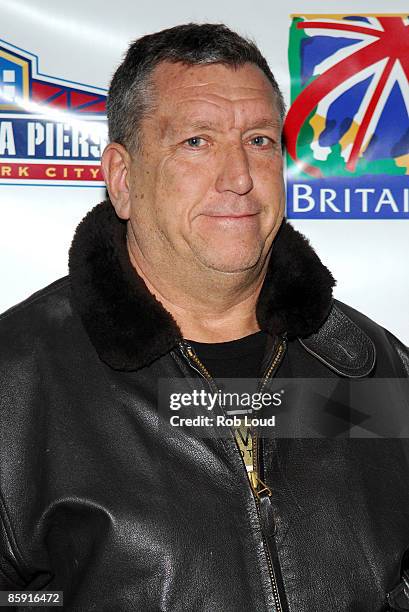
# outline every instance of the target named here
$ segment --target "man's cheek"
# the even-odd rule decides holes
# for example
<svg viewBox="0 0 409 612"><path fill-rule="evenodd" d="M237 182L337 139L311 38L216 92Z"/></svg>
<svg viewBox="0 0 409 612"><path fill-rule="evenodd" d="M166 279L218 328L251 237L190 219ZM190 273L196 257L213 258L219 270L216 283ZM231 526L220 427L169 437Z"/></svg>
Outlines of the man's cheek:
<svg viewBox="0 0 409 612"><path fill-rule="evenodd" d="M255 178L272 183L276 183L283 180L283 161L282 154L269 157L262 158L251 165L250 170L254 182Z"/></svg>
<svg viewBox="0 0 409 612"><path fill-rule="evenodd" d="M198 203L206 199L206 195L211 186L211 182L209 178L207 170L203 168L198 168L194 170L186 164L177 168L171 167L164 177L162 184L162 190L166 192L170 198L174 200L179 211L183 211L187 205L191 209Z"/></svg>

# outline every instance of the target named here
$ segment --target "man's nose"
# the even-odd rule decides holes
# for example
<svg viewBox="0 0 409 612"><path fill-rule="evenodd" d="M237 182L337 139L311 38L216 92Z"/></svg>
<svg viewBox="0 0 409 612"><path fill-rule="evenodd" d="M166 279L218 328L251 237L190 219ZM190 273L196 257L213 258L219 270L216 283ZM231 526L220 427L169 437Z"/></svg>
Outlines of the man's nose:
<svg viewBox="0 0 409 612"><path fill-rule="evenodd" d="M248 193L253 187L253 181L250 172L248 159L245 151L243 145L238 145L234 146L230 146L223 159L220 166L216 183L216 190L219 192L230 191L242 195Z"/></svg>

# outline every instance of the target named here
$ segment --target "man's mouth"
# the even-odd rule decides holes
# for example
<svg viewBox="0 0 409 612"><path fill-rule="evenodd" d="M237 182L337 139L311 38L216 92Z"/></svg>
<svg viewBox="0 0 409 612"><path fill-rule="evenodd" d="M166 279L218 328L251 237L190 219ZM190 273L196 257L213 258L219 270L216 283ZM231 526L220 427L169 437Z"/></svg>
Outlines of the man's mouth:
<svg viewBox="0 0 409 612"><path fill-rule="evenodd" d="M252 217L256 216L259 213L243 213L239 214L211 214L206 216L224 219L238 219Z"/></svg>
<svg viewBox="0 0 409 612"><path fill-rule="evenodd" d="M242 212L236 211L210 211L202 213L202 216L212 219L216 220L238 220L236 221L250 219L259 215L259 211L249 210L251 211L240 211Z"/></svg>

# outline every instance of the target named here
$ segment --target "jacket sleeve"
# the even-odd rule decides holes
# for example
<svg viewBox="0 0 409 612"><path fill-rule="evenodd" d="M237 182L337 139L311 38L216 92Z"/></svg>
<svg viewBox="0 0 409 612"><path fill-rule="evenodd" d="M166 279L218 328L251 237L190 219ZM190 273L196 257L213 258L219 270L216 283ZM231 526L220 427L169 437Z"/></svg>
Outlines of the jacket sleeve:
<svg viewBox="0 0 409 612"><path fill-rule="evenodd" d="M0 493L0 590L15 590L24 589L26 585L19 569L19 564L17 560L16 555L11 544L12 536L5 513L5 507Z"/></svg>
<svg viewBox="0 0 409 612"><path fill-rule="evenodd" d="M6 526L2 517L0 515L0 591L8 591L25 590L25 585L24 580L22 580L17 569L17 563L10 544ZM6 608L8 610L17 610L15 606Z"/></svg>
<svg viewBox="0 0 409 612"><path fill-rule="evenodd" d="M391 333L386 330L386 334L390 343L393 347L401 366L402 370L402 377L409 377L409 348L405 346L402 342Z"/></svg>

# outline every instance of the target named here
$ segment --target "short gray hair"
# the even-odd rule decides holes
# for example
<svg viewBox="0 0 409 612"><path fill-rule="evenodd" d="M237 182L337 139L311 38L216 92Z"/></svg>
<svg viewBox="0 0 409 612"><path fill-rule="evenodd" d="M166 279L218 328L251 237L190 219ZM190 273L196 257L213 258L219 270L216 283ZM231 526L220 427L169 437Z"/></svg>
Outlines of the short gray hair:
<svg viewBox="0 0 409 612"><path fill-rule="evenodd" d="M282 120L285 114L285 106L282 94L266 60L254 42L244 38L223 24L201 24L189 23L141 37L131 44L123 61L114 74L108 94L107 107L109 138L110 142L118 142L130 150L139 147L141 120L152 107L154 98L151 82L151 78L154 68L161 62L183 63L187 65L212 64L216 63L237 67L249 62L254 64L262 70L271 84L276 96L277 107Z"/></svg>

